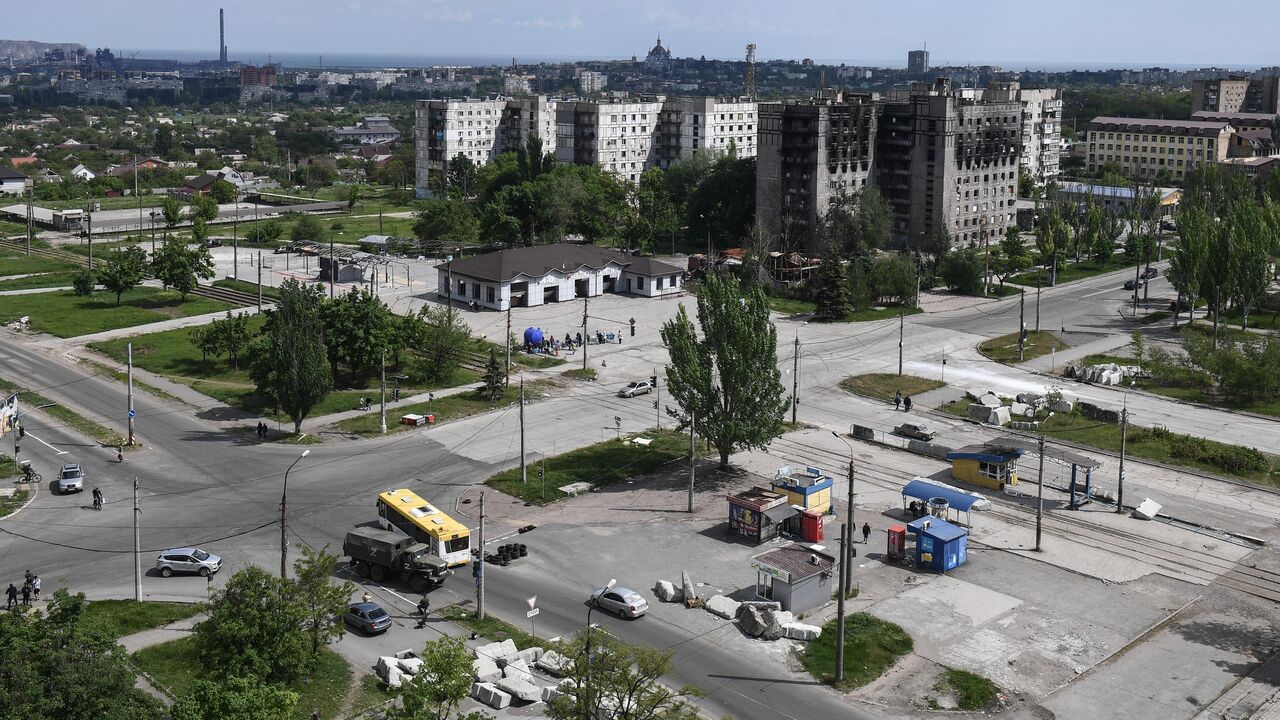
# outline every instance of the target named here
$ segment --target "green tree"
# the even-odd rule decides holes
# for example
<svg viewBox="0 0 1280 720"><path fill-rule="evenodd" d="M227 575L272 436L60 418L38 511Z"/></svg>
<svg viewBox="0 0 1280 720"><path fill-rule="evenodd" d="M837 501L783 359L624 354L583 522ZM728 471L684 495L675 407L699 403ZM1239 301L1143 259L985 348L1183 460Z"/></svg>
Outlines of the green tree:
<svg viewBox="0 0 1280 720"><path fill-rule="evenodd" d="M323 226L314 215L303 215L295 221L290 231L290 240L294 242L304 242L323 243L325 239L325 231Z"/></svg>
<svg viewBox="0 0 1280 720"><path fill-rule="evenodd" d="M1035 181L1031 174L1024 169L1020 169L1018 177L1018 196L1022 198L1032 198L1036 196L1037 190Z"/></svg>
<svg viewBox="0 0 1280 720"><path fill-rule="evenodd" d="M163 709L157 701L135 687L135 673L129 664L127 654L112 635L85 615L86 602L83 594L71 595L60 589L55 591L45 612L23 609L0 614L0 700L5 717L35 720L159 720Z"/></svg>
<svg viewBox="0 0 1280 720"><path fill-rule="evenodd" d="M93 294L96 284L95 272L86 268L77 271L73 277L72 282L73 291L76 296L86 297Z"/></svg>
<svg viewBox="0 0 1280 720"><path fill-rule="evenodd" d="M1067 227L1059 211L1055 208L1045 215L1036 229L1036 237L1035 241L1037 250L1040 254L1040 263L1049 269L1049 286L1056 285L1056 274L1058 259L1062 251L1062 244L1067 235Z"/></svg>
<svg viewBox="0 0 1280 720"><path fill-rule="evenodd" d="M421 669L401 690L401 706L388 709L387 720L447 720L456 714L462 701L468 697L473 683L471 655L461 638L446 635L436 640L427 642L420 656L423 661Z"/></svg>
<svg viewBox="0 0 1280 720"><path fill-rule="evenodd" d="M256 224L247 230L244 237L250 242L256 244L260 244L276 240L282 236L284 228L280 220L276 219L271 219L261 223Z"/></svg>
<svg viewBox="0 0 1280 720"><path fill-rule="evenodd" d="M446 175L447 175L448 194L450 198L464 200L471 198L480 189L477 166L472 160L460 152L448 163Z"/></svg>
<svg viewBox="0 0 1280 720"><path fill-rule="evenodd" d="M323 287L304 284L289 278L280 287L280 297L274 310L270 312L264 333L250 348L250 374L259 392L275 400L279 407L294 421L294 433L300 433L302 421L333 387L333 377L324 338L323 306L325 302Z"/></svg>
<svg viewBox="0 0 1280 720"><path fill-rule="evenodd" d="M943 260L952 248L951 237L945 224L939 223L932 234L927 237L922 251L930 260L930 276L936 276Z"/></svg>
<svg viewBox="0 0 1280 720"><path fill-rule="evenodd" d="M450 378L459 365L470 338L470 328L461 319L458 313L447 307L426 305L416 315L417 320L412 332L413 341L407 346L412 348L418 359L418 374L425 379L438 382Z"/></svg>
<svg viewBox="0 0 1280 720"><path fill-rule="evenodd" d="M252 154L255 159L265 163L275 163L278 159L278 146L275 137L266 133L255 136Z"/></svg>
<svg viewBox="0 0 1280 720"><path fill-rule="evenodd" d="M361 193L360 186L352 184L346 190L346 196L348 210L353 210L360 199Z"/></svg>
<svg viewBox="0 0 1280 720"><path fill-rule="evenodd" d="M195 195L192 200L192 204L190 208L190 213L193 219L200 219L207 223L214 221L218 215L218 202L212 195Z"/></svg>
<svg viewBox="0 0 1280 720"><path fill-rule="evenodd" d="M1179 232L1173 244L1168 275L1169 281L1189 305L1188 312L1189 321L1194 318L1195 302L1200 296L1206 266L1209 261L1211 242L1216 239L1215 220L1204 206L1198 203L1186 205L1179 210L1177 222ZM1175 325L1177 321L1177 313L1182 308L1175 304Z"/></svg>
<svg viewBox="0 0 1280 720"><path fill-rule="evenodd" d="M172 126L165 124L159 124L156 129L153 146L155 153L162 158L170 158L177 146Z"/></svg>
<svg viewBox="0 0 1280 720"><path fill-rule="evenodd" d="M207 222L201 217L196 217L192 219L191 231L192 241L198 244L203 245L208 238L210 233Z"/></svg>
<svg viewBox="0 0 1280 720"><path fill-rule="evenodd" d="M898 254L877 257L872 267L872 290L876 299L880 302L907 306L913 304L916 298L917 284L917 267L910 257Z"/></svg>
<svg viewBox="0 0 1280 720"><path fill-rule="evenodd" d="M171 230L184 220L184 208L180 201L172 196L166 196L161 203L160 208L165 228L165 237L167 238Z"/></svg>
<svg viewBox="0 0 1280 720"><path fill-rule="evenodd" d="M496 402L502 396L506 380L506 376L497 358L496 350L491 347L483 378L482 394L491 402Z"/></svg>
<svg viewBox="0 0 1280 720"><path fill-rule="evenodd" d="M202 363L207 364L208 355L218 356L222 350L222 323L215 319L208 324L193 328L188 335L189 341L202 352Z"/></svg>
<svg viewBox="0 0 1280 720"><path fill-rule="evenodd" d="M576 691L561 695L547 705L546 714L553 720L573 720L608 717L629 720L696 720L700 714L691 700L703 694L696 687L687 686L676 690L668 687L661 679L671 670L672 651L627 644L608 633L593 632L588 636L581 636L557 651L574 661L567 675L575 681Z"/></svg>
<svg viewBox="0 0 1280 720"><path fill-rule="evenodd" d="M813 295L815 306L814 319L820 321L841 321L847 318L852 310L849 295L848 276L844 262L835 243L828 242L824 244L819 266L810 283L813 287Z"/></svg>
<svg viewBox="0 0 1280 720"><path fill-rule="evenodd" d="M1009 277L1022 271L1033 265L1031 259L1016 227L1010 227L1005 236L1001 241L996 253L992 255L993 270L999 279L1002 287Z"/></svg>
<svg viewBox="0 0 1280 720"><path fill-rule="evenodd" d="M215 672L227 677L251 677L270 683L287 682L310 672L313 660L308 637L304 629L306 617L301 606L293 600L292 581L279 578L256 566L249 566L233 575L222 589L214 589L206 608L208 618L194 626L194 638L202 661Z"/></svg>
<svg viewBox="0 0 1280 720"><path fill-rule="evenodd" d="M220 350L225 350L228 354L228 358L234 368L239 370L238 361L242 350L252 341L253 337L249 322L249 314L241 312L233 316L231 312L227 310L226 319L220 323Z"/></svg>
<svg viewBox="0 0 1280 720"><path fill-rule="evenodd" d="M217 681L196 680L190 689L175 701L170 712L171 720L291 720L299 697L297 693L279 687L266 684L256 677L232 677Z"/></svg>
<svg viewBox="0 0 1280 720"><path fill-rule="evenodd" d="M115 293L118 307L123 293L139 285L145 277L147 263L146 252L137 245L118 248L108 253L105 263L99 268L98 279L108 291Z"/></svg>
<svg viewBox="0 0 1280 720"><path fill-rule="evenodd" d="M214 265L208 249L204 247L189 247L181 238L173 237L164 239L159 250L153 257L151 263L151 273L167 288L171 287L179 291L184 301L188 293L197 286L200 279L211 279L214 275Z"/></svg>
<svg viewBox="0 0 1280 720"><path fill-rule="evenodd" d="M446 248L450 248L474 245L480 241L480 223L472 209L465 201L458 199L431 199L423 202L423 207L414 226L415 235L424 242L440 242Z"/></svg>
<svg viewBox="0 0 1280 720"><path fill-rule="evenodd" d="M216 203L226 204L235 202L237 193L237 189L235 185L223 179L218 179L211 185L210 195Z"/></svg>
<svg viewBox="0 0 1280 720"><path fill-rule="evenodd" d="M383 352L389 349L392 332L392 314L383 301L363 288L354 288L325 304L323 312L325 327L325 337L331 365L336 373L339 364L345 364L352 378L360 377L380 363Z"/></svg>
<svg viewBox="0 0 1280 720"><path fill-rule="evenodd" d="M672 358L666 372L671 394L686 415L695 417L697 428L719 451L721 469L728 469L730 455L738 449L762 449L782 432L782 422L787 405L776 359L777 330L770 320L767 299L760 287L744 291L736 277L722 279L710 274L697 297L697 317L703 337L699 338L682 302L675 318L663 324L660 335Z"/></svg>
<svg viewBox="0 0 1280 720"><path fill-rule="evenodd" d="M983 288L983 279L984 269L983 260L974 249L965 249L948 255L944 261L941 272L944 284L953 291L968 295L981 295Z"/></svg>
<svg viewBox="0 0 1280 720"><path fill-rule="evenodd" d="M312 661L316 661L322 648L340 639L345 631L344 624L333 620L344 613L350 597L355 588L354 583L343 581L335 584L330 580L340 558L328 552L327 546L317 551L305 544L300 544L302 555L294 563L293 597L300 607L306 634L309 638Z"/></svg>

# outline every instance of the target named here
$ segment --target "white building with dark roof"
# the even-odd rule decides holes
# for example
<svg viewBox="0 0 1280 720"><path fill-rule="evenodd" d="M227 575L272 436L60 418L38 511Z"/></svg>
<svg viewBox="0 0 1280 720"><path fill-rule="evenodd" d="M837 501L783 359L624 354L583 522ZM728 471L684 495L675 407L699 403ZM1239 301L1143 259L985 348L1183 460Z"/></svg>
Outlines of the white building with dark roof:
<svg viewBox="0 0 1280 720"><path fill-rule="evenodd" d="M593 246L562 243L509 249L443 263L438 266L438 297L503 312L512 307L524 307L617 293L657 297L683 293L683 272L680 268L649 258L628 255L616 250Z"/></svg>

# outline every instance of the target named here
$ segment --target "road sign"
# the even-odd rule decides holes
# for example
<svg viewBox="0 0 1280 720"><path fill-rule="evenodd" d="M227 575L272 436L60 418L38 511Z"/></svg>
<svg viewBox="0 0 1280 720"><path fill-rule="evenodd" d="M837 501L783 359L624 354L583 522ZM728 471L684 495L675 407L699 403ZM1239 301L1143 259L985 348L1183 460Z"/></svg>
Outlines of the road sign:
<svg viewBox="0 0 1280 720"><path fill-rule="evenodd" d="M129 418L133 418L136 416L136 412L132 409L128 411L128 416Z"/></svg>
<svg viewBox="0 0 1280 720"><path fill-rule="evenodd" d="M536 616L540 613L540 608L534 608L526 612L526 618L532 618Z"/></svg>
<svg viewBox="0 0 1280 720"><path fill-rule="evenodd" d="M534 609L536 606L537 596L535 595L525 599L530 609Z"/></svg>

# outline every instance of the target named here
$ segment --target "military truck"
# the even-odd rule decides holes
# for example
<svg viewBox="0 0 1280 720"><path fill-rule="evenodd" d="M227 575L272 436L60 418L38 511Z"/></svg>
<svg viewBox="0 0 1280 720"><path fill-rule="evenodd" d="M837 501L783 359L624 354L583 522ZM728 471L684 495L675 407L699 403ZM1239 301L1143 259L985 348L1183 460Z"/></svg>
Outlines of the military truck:
<svg viewBox="0 0 1280 720"><path fill-rule="evenodd" d="M351 558L351 566L359 576L381 582L393 578L406 582L414 592L421 592L428 588L442 584L453 572L442 559L430 552L428 546L399 533L375 527L356 527L347 533L343 547L343 553Z"/></svg>

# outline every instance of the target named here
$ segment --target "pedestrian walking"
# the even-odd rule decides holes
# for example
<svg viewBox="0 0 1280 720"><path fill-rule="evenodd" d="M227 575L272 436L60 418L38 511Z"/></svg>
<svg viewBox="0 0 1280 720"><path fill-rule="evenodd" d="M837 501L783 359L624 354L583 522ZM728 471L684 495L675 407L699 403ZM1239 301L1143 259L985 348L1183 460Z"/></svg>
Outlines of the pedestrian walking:
<svg viewBox="0 0 1280 720"><path fill-rule="evenodd" d="M40 597L41 586L42 582L39 576L34 576L32 583L32 588L34 599L35 601L39 601Z"/></svg>
<svg viewBox="0 0 1280 720"><path fill-rule="evenodd" d="M117 445L117 459L118 463L123 463L123 457L122 446Z"/></svg>
<svg viewBox="0 0 1280 720"><path fill-rule="evenodd" d="M862 528L862 533L864 540L864 544L867 544L872 530L870 524L865 522Z"/></svg>
<svg viewBox="0 0 1280 720"><path fill-rule="evenodd" d="M21 592L22 596L22 604L25 606L31 606L31 588L30 584L24 584Z"/></svg>
<svg viewBox="0 0 1280 720"><path fill-rule="evenodd" d="M900 391L896 391L894 400L895 404L895 410L899 410L901 406L902 402L902 395Z"/></svg>
<svg viewBox="0 0 1280 720"><path fill-rule="evenodd" d="M18 605L18 588L11 582L7 589L6 594L8 602L7 609L11 610Z"/></svg>
<svg viewBox="0 0 1280 720"><path fill-rule="evenodd" d="M430 602L428 597L424 593L417 605L417 609L420 616L416 628L424 628L427 621L427 616L430 609Z"/></svg>
<svg viewBox="0 0 1280 720"><path fill-rule="evenodd" d="M24 584L29 585L33 581L34 575L31 570L27 569L24 574Z"/></svg>
<svg viewBox="0 0 1280 720"><path fill-rule="evenodd" d="M904 408L905 412L910 412L912 405L912 401L909 396L904 398Z"/></svg>

